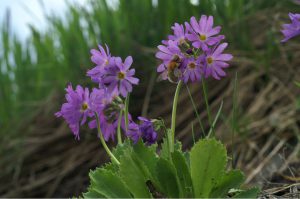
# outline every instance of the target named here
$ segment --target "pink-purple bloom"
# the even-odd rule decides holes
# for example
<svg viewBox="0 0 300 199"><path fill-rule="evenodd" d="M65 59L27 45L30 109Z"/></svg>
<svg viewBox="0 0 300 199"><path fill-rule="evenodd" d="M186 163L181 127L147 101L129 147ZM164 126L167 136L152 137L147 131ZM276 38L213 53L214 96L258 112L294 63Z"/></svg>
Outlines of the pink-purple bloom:
<svg viewBox="0 0 300 199"><path fill-rule="evenodd" d="M139 129L139 125L132 121L133 122L130 122L128 126L128 130L126 132L126 136L130 138L133 142L134 143L136 144L140 138L141 137L141 133Z"/></svg>
<svg viewBox="0 0 300 199"><path fill-rule="evenodd" d="M207 53L205 57L205 63L204 76L207 77L211 76L219 80L221 76L222 77L226 76L226 74L223 69L228 67L230 65L226 62L229 61L234 57L230 54L223 54L224 49L229 45L226 43L222 43L210 52Z"/></svg>
<svg viewBox="0 0 300 199"><path fill-rule="evenodd" d="M67 92L66 97L67 102L63 104L60 111L55 114L58 117L62 117L66 120L69 125L70 128L75 136L75 138L79 140L80 136L79 135L79 126L84 124L86 122L87 118L93 115L93 111L91 109L91 105L90 96L88 88L82 88L79 84L76 88L76 90L73 90L72 85L69 85L66 89Z"/></svg>
<svg viewBox="0 0 300 199"><path fill-rule="evenodd" d="M289 13L289 15L291 22L290 24L283 24L283 29L281 31L283 34L285 38L281 41L284 42L285 42L294 37L300 35L300 14L297 14Z"/></svg>
<svg viewBox="0 0 300 199"><path fill-rule="evenodd" d="M128 56L123 63L120 57L115 58L115 65L112 66L107 69L107 72L103 78L103 82L107 87L109 92L117 91L124 97L126 97L128 93L132 92L132 84L137 85L139 81L139 79L135 77L134 78L135 70L136 69L130 69L130 67L133 61L131 56Z"/></svg>
<svg viewBox="0 0 300 199"><path fill-rule="evenodd" d="M193 46L196 48L201 48L204 50L208 50L208 46L211 46L216 44L220 42L225 37L222 35L215 36L220 33L221 28L220 26L214 27L213 26L213 17L211 16L202 15L198 23L195 17L192 17L190 20L192 30L189 35L188 33L186 36L190 42L191 41Z"/></svg>
<svg viewBox="0 0 300 199"><path fill-rule="evenodd" d="M90 128L97 128L97 120L96 116L98 116L100 128L104 138L107 142L110 139L114 140L120 111L124 109L124 105L121 96L126 97L128 93L132 92L132 85L138 84L139 80L134 75L136 70L130 68L133 61L131 56L128 56L123 63L121 58L111 56L107 45L105 50L101 45L98 45L99 50L93 49L91 51L91 60L96 66L87 72L87 75L91 77L92 81L99 83L99 88L93 88L92 92L90 93L88 88L83 89L81 86L77 86L75 91L70 84L66 89L67 93L66 96L67 102L62 105L61 111L56 113L56 117L64 117L76 138L79 139L79 127L86 123L87 119L90 118L89 125ZM121 123L123 129L124 126L124 116ZM127 117L131 118L130 113Z"/></svg>
<svg viewBox="0 0 300 199"><path fill-rule="evenodd" d="M111 121L110 122L102 110L101 112L96 113L98 114L101 131L106 142L107 141L111 139L114 140L115 138L116 130L118 123L118 121L117 120ZM90 129L94 129L97 128L97 120L95 119L88 123L88 125Z"/></svg>
<svg viewBox="0 0 300 199"><path fill-rule="evenodd" d="M186 42L187 38L186 37L187 31L190 30L190 26L187 22L185 25L185 27L181 24L176 23L171 27L172 31L173 29L174 35L170 35L168 36L168 40L163 40L162 43L165 45L167 45L169 40L171 40L175 42L179 45L181 45Z"/></svg>
<svg viewBox="0 0 300 199"><path fill-rule="evenodd" d="M182 73L183 73L183 80L186 84L189 81L194 82L200 80L202 72L203 65L201 63L201 59L195 59L194 57L190 57L190 58L185 59L183 65L185 66Z"/></svg>
<svg viewBox="0 0 300 199"><path fill-rule="evenodd" d="M154 144L156 142L157 138L157 132L154 130L153 123L149 120L143 117L138 117L140 123L139 125L133 122L130 123L128 127L128 131L126 133L127 136L132 139L134 143L137 143L139 139L141 139L148 145Z"/></svg>
<svg viewBox="0 0 300 199"><path fill-rule="evenodd" d="M226 75L223 69L230 65L226 62L232 59L232 55L228 54L222 54L223 50L227 47L227 43L220 45L221 40L225 39L224 35L219 35L221 28L221 26L213 27L213 17L211 16L202 15L198 22L195 17L191 17L189 25L186 21L184 25L176 23L172 27L174 34L168 36L168 40L164 40L162 45L157 46L159 50L155 56L163 62L157 67L157 70L160 74L159 78L163 80L169 79L168 80L175 83L181 80L185 83L192 82L196 82L201 80L201 78L207 78L211 76L217 80Z"/></svg>
<svg viewBox="0 0 300 199"><path fill-rule="evenodd" d="M108 46L106 44L106 52L105 49L100 45L98 45L99 50L93 49L91 51L92 56L91 57L92 63L93 61L96 65L96 66L87 72L87 75L91 77L92 81L99 83L101 86L102 82L102 78L105 73L105 68L108 67L114 63L114 57L111 56Z"/></svg>
<svg viewBox="0 0 300 199"><path fill-rule="evenodd" d="M169 40L167 46L161 45L158 46L159 51L156 53L156 57L162 60L164 62L158 66L157 71L157 72L161 73L160 76L162 80L164 80L168 79L171 81L173 81L180 77L180 72L179 67L181 63L184 56L183 55L180 49L177 45L177 43L171 40Z"/></svg>

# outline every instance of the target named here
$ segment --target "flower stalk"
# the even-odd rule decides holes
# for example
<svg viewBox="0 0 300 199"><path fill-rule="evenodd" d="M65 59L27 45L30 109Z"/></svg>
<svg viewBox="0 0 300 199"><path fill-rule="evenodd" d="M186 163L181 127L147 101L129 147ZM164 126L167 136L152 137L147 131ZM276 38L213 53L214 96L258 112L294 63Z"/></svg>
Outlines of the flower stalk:
<svg viewBox="0 0 300 199"><path fill-rule="evenodd" d="M105 141L100 127L100 123L98 114L95 111L95 116L97 123L97 127L98 133L101 143L103 146L108 155L110 156L112 161L119 165L121 163L118 160L113 154L108 147Z"/></svg>
<svg viewBox="0 0 300 199"><path fill-rule="evenodd" d="M125 110L124 114L125 120L125 129L127 133L128 129L128 126L129 122L128 117L129 111L128 113L129 101L130 94L128 94L125 100Z"/></svg>
<svg viewBox="0 0 300 199"><path fill-rule="evenodd" d="M174 150L175 135L176 119L177 104L178 102L179 93L183 83L182 81L179 81L177 85L177 86L174 97L173 102L172 114L171 123L171 135L170 148L170 152L173 152Z"/></svg>
<svg viewBox="0 0 300 199"><path fill-rule="evenodd" d="M118 144L122 144L121 130L121 126L122 116L123 110L121 110L119 114L118 123L117 130L117 134Z"/></svg>

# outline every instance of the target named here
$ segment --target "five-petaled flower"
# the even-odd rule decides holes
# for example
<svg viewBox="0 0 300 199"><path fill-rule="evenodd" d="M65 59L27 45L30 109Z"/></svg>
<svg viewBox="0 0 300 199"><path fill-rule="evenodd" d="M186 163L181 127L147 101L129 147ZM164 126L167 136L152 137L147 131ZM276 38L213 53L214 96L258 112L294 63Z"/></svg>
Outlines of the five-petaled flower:
<svg viewBox="0 0 300 199"><path fill-rule="evenodd" d="M124 97L126 97L128 93L132 92L132 84L137 85L139 81L140 80L134 77L133 77L135 73L135 69L130 69L130 67L133 61L131 56L128 56L123 63L120 57L115 58L115 65L112 66L107 69L107 73L106 74L103 78L103 83L108 86L107 87L109 91L110 92L114 92L112 91L116 90Z"/></svg>

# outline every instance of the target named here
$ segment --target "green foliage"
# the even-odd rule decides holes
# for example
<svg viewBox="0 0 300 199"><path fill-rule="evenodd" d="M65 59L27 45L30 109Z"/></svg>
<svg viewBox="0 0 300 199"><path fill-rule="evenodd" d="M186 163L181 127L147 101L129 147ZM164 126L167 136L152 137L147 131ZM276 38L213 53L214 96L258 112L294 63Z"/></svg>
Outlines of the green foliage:
<svg viewBox="0 0 300 199"><path fill-rule="evenodd" d="M189 168L187 164L187 161L183 153L179 151L174 151L171 156L172 156L172 161L176 169L178 178L180 183L181 189L183 193L183 196L187 197L191 197L193 194L193 188L191 176Z"/></svg>
<svg viewBox="0 0 300 199"><path fill-rule="evenodd" d="M241 171L236 170L232 170L232 171L227 172L213 189L210 194L211 199L212 198L221 197L226 197L230 189L235 188L239 188L241 184L242 184L244 180L244 176L241 172Z"/></svg>
<svg viewBox="0 0 300 199"><path fill-rule="evenodd" d="M156 167L157 175L159 181L162 187L163 194L164 194L169 197L174 198L178 198L183 197L182 192L182 191L177 173L176 169L172 163L172 161L168 161L167 159L161 158L160 158L158 162Z"/></svg>
<svg viewBox="0 0 300 199"><path fill-rule="evenodd" d="M149 191L146 185L146 183L148 180L149 172L147 169L146 165L137 157L135 153L130 153L130 151L127 151L125 155L121 157L120 162L120 174L122 177L127 186L129 191L137 198L147 198L151 196Z"/></svg>
<svg viewBox="0 0 300 199"><path fill-rule="evenodd" d="M113 152L120 159L120 166L113 163L107 165L90 172L91 183L87 192L83 194L83 198L104 197L123 197L121 196L140 198L162 197L173 198L206 197L207 198L242 197L256 197L258 193L258 189L242 190L240 187L244 180L243 174L237 170L225 171L227 156L225 147L221 143L214 139L203 139L196 143L187 156L182 151L178 141L174 152L168 155L161 150L160 156L156 154L157 149L157 145L149 146L144 145L141 141L134 145L127 140L122 146L118 146ZM162 144L162 150L167 150L166 144ZM165 143L167 143L167 139L164 139ZM119 153L122 149L123 153Z"/></svg>
<svg viewBox="0 0 300 199"><path fill-rule="evenodd" d="M88 193L84 194L84 197L90 198L91 197L95 197L95 196L99 198L101 197L112 198L130 198L131 196L124 183L120 177L108 170L99 168L101 169L96 169L95 171L91 171L89 175L91 180L91 185L88 191Z"/></svg>
<svg viewBox="0 0 300 199"><path fill-rule="evenodd" d="M227 161L226 149L221 143L213 139L204 139L195 144L190 153L191 153L190 159L191 165L191 173L193 184L195 196L198 198L208 198L214 186L218 184L224 174Z"/></svg>

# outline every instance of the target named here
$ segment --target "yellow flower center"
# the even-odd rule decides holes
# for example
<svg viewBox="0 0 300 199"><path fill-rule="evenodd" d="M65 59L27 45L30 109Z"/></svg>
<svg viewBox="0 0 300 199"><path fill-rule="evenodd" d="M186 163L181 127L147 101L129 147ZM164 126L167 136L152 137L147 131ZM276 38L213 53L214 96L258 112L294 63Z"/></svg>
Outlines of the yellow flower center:
<svg viewBox="0 0 300 199"><path fill-rule="evenodd" d="M210 64L214 63L213 62L213 58L212 57L208 57L207 59L207 63Z"/></svg>
<svg viewBox="0 0 300 199"><path fill-rule="evenodd" d="M82 105L81 110L83 111L87 110L89 106L88 105L85 101Z"/></svg>
<svg viewBox="0 0 300 199"><path fill-rule="evenodd" d="M125 78L125 74L123 72L119 72L118 75L118 79L122 80L123 79Z"/></svg>
<svg viewBox="0 0 300 199"><path fill-rule="evenodd" d="M109 63L109 62L106 58L105 65L108 65Z"/></svg>
<svg viewBox="0 0 300 199"><path fill-rule="evenodd" d="M201 41L205 41L207 39L206 35L200 35L199 38Z"/></svg>
<svg viewBox="0 0 300 199"><path fill-rule="evenodd" d="M196 66L197 65L193 62L192 62L188 64L188 66L190 69L194 69Z"/></svg>

